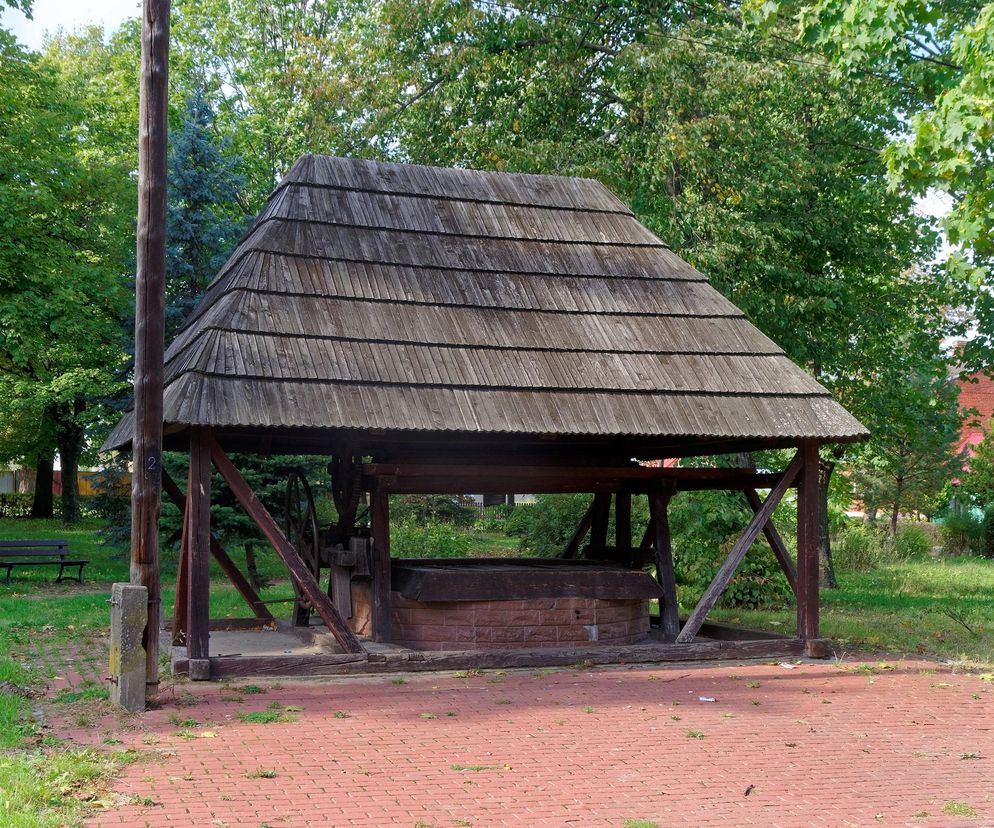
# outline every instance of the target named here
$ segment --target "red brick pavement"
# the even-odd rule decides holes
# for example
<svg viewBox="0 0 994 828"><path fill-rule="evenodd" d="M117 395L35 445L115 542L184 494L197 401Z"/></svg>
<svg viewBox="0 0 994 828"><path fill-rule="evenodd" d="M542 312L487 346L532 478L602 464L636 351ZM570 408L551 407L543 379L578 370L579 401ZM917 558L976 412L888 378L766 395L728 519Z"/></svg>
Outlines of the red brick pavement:
<svg viewBox="0 0 994 828"><path fill-rule="evenodd" d="M857 661L843 666L823 661L796 665L754 664L487 673L468 677L446 674L408 675L402 685L385 676L287 683L239 702L223 700L220 686L189 685L199 703L145 713L140 728L117 733L126 745L163 751L163 761L130 765L114 789L127 804L102 812L94 825L209 826L558 826L624 826L627 820L646 820L661 826L759 826L942 825L994 826L994 684L922 662L892 662L894 669L859 670ZM236 714L265 709L271 704L303 708L292 723L243 723ZM105 734L77 728L62 733L85 743ZM183 739L177 717L198 720ZM946 813L969 808L974 817ZM259 770L276 771L273 778L258 777Z"/></svg>

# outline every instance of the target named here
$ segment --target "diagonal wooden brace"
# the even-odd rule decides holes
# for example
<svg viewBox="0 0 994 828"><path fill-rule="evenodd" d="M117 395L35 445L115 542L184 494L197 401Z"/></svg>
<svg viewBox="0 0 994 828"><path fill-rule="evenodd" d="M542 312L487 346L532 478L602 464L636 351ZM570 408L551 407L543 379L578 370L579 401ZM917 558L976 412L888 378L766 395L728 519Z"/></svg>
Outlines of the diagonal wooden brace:
<svg viewBox="0 0 994 828"><path fill-rule="evenodd" d="M218 541L212 536L210 540L210 551L221 568L252 610L256 617L270 621L275 620L273 616L259 596ZM186 497L163 467L162 472L162 487L166 495L184 515L184 526L185 520ZM180 568L181 574L185 565L185 556L181 553ZM177 585L177 596L182 591ZM177 624L174 620L174 631Z"/></svg>
<svg viewBox="0 0 994 828"><path fill-rule="evenodd" d="M795 565L773 521L769 520L763 527L762 531L788 581L789 584L796 597L797 589L797 573ZM745 489L744 494L754 513L758 513L763 503L755 489Z"/></svg>
<svg viewBox="0 0 994 828"><path fill-rule="evenodd" d="M690 643L699 631L707 616L730 581L751 545L771 518L774 510L800 471L804 461L799 451L793 459L785 472L758 510L742 535L732 549L728 557L692 612L676 639L676 643Z"/></svg>
<svg viewBox="0 0 994 828"><path fill-rule="evenodd" d="M321 588L318 582L240 473L233 465L217 442L211 437L211 456L215 466L235 496L286 565L294 582L304 594L328 629L347 653L366 653L364 647Z"/></svg>
<svg viewBox="0 0 994 828"><path fill-rule="evenodd" d="M586 535L592 524L595 506L592 501L560 556L565 559L571 559L576 558L581 542Z"/></svg>

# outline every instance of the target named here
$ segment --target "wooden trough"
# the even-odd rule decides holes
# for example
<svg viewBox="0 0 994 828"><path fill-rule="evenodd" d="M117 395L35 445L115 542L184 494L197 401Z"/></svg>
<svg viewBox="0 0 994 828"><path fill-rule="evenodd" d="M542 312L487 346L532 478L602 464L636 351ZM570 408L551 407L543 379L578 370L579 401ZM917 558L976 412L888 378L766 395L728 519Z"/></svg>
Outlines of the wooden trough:
<svg viewBox="0 0 994 828"><path fill-rule="evenodd" d="M322 673L789 655L818 652L818 446L866 438L865 429L695 270L636 220L627 206L594 180L454 170L306 156L295 164L167 351L163 431L165 448L190 452L187 485L164 479L165 492L185 513L173 624L174 668L198 679L233 675ZM592 505L555 561L399 561L390 557L390 496L465 493L590 493ZM273 615L210 532L211 469L217 472L281 558L297 594L292 621L311 636L318 623L336 643L318 652L242 657L210 654L209 563L213 556L244 597L255 618L244 625L273 626ZM709 588L686 616L680 617L668 518L671 499L703 488L738 491L754 514ZM797 634L779 637L709 625L706 618L760 534L773 550L797 599ZM286 523L266 510L232 461L230 452L327 455L338 522L318 528L305 481L291 481L296 515ZM796 488L798 530L796 563L771 522L773 509ZM707 458L784 448L789 459L781 469L727 468ZM651 520L644 537L632 538L632 497L647 496ZM135 423L129 411L108 438L105 449L129 449ZM696 468L671 465L676 458L699 458ZM611 513L617 530L607 538Z"/></svg>

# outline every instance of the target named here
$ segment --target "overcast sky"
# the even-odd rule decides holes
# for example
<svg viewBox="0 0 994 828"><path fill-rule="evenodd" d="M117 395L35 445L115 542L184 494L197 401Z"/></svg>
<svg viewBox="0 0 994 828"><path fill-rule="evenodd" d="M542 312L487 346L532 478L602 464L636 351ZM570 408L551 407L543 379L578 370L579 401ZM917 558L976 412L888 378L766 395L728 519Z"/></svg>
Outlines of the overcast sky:
<svg viewBox="0 0 994 828"><path fill-rule="evenodd" d="M13 32L21 43L34 50L40 50L46 32L54 32L60 28L70 32L90 23L101 23L107 31L115 29L124 18L137 15L140 7L140 0L33 0L33 19L29 20L21 13L5 7L0 18L0 25Z"/></svg>

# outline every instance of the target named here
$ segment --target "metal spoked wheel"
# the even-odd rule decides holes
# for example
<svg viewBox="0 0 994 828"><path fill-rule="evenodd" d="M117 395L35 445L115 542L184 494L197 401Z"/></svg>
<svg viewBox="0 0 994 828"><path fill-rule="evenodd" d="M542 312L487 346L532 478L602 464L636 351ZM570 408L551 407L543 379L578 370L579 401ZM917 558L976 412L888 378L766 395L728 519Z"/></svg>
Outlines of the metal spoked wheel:
<svg viewBox="0 0 994 828"><path fill-rule="evenodd" d="M314 499L309 485L303 475L297 472L291 472L287 480L284 499L284 509L285 527L287 538L316 580L320 581L320 565L319 532ZM308 600L294 583L296 598L294 609L294 623L299 626L306 626L313 608Z"/></svg>

